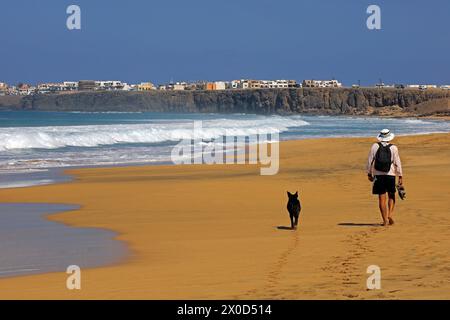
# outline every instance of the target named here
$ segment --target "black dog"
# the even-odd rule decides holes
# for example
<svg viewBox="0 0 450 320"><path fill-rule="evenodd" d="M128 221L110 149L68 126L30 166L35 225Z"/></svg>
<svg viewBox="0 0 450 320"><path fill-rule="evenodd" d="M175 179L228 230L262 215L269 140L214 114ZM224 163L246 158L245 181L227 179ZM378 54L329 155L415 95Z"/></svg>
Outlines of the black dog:
<svg viewBox="0 0 450 320"><path fill-rule="evenodd" d="M291 223L291 229L296 229L298 224L298 220L301 209L301 205L299 200L298 197L298 191L294 194L289 193L291 192L287 192L288 196L288 198L287 209L290 215Z"/></svg>

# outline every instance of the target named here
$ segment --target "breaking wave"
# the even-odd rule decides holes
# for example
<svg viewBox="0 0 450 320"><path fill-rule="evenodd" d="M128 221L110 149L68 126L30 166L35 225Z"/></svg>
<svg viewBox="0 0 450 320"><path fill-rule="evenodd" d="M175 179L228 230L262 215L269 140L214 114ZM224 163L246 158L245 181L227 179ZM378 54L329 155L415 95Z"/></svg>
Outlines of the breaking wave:
<svg viewBox="0 0 450 320"><path fill-rule="evenodd" d="M18 127L8 128L0 128L0 151L19 149L54 149L68 147L94 147L106 145L123 144L152 143L174 142L188 138L193 138L194 121L188 120L170 122L165 121L139 124L91 125L77 126ZM291 128L309 125L309 123L297 117L289 117L273 116L250 119L224 119L202 120L201 125L201 130L195 131L198 135L194 138L209 139L217 138L225 134L233 136L247 136L257 134L279 133L287 131Z"/></svg>

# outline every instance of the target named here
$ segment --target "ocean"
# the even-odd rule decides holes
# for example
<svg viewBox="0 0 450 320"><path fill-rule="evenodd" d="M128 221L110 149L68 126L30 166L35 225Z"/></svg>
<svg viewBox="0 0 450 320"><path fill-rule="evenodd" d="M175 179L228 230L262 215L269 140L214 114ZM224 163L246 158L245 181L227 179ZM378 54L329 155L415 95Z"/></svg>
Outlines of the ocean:
<svg viewBox="0 0 450 320"><path fill-rule="evenodd" d="M294 115L290 116L241 114L180 114L158 113L112 113L66 112L29 112L1 111L0 116L0 188L46 184L66 179L59 174L60 168L141 164L171 163L171 151L179 140L191 136L194 121L201 121L202 127L200 135L202 139L209 140L217 138L226 130L236 136L247 136L257 133L280 133L280 140L288 140L327 137L356 137L375 136L382 128L388 128L398 135L422 134L442 132L450 132L450 121L408 119L337 116L314 116Z"/></svg>

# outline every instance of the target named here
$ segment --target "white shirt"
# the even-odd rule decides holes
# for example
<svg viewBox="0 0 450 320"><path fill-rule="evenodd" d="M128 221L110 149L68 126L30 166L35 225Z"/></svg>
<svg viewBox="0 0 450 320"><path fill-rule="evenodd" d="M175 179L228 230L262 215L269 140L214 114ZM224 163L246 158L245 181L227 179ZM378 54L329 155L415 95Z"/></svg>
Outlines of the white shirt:
<svg viewBox="0 0 450 320"><path fill-rule="evenodd" d="M391 153L391 166L389 172L385 172L379 171L374 168L375 156L379 148L378 143L374 143L371 148L369 153L368 160L366 168L368 174L377 175L403 176L401 161L399 156L399 152L397 146L393 145L390 147ZM382 142L385 147L389 143Z"/></svg>

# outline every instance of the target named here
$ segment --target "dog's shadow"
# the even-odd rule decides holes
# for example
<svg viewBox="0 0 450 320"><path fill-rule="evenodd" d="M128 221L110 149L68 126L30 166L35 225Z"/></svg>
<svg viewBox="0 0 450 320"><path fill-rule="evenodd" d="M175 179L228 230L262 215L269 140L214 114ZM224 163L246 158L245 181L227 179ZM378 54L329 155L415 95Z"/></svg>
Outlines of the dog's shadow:
<svg viewBox="0 0 450 320"><path fill-rule="evenodd" d="M276 228L279 230L288 230L292 231L293 230L297 230L294 228L289 227L291 226L277 226Z"/></svg>
<svg viewBox="0 0 450 320"><path fill-rule="evenodd" d="M339 226L354 227L379 227L382 225L379 223L359 223L346 222L342 223L338 223Z"/></svg>

